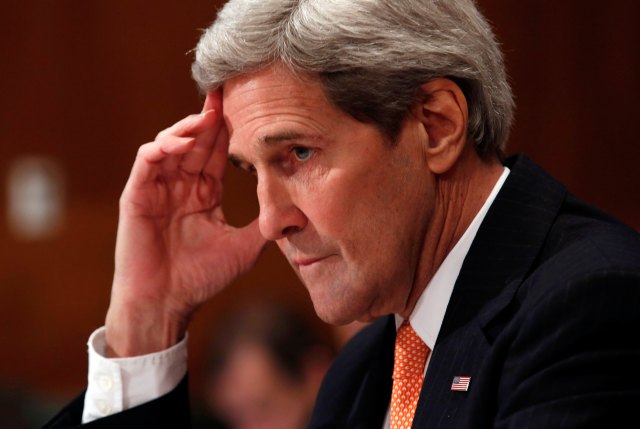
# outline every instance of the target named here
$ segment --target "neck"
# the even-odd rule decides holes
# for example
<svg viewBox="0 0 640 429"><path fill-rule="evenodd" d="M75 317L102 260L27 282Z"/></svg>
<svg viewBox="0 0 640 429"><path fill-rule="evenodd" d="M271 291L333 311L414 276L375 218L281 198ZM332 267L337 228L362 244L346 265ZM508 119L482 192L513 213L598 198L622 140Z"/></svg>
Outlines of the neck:
<svg viewBox="0 0 640 429"><path fill-rule="evenodd" d="M461 155L454 167L446 173L435 177L435 204L432 217L426 232L413 284L403 310L400 315L406 318L410 316L420 296L446 257L460 239L484 204L503 171L503 167L497 159L483 160L476 154L474 148L468 147Z"/></svg>

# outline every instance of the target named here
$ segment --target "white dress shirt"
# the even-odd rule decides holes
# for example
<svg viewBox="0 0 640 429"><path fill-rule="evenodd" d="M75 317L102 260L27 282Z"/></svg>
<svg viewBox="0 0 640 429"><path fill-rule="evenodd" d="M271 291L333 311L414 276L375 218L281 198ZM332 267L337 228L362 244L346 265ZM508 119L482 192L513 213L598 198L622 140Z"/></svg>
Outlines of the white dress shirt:
<svg viewBox="0 0 640 429"><path fill-rule="evenodd" d="M147 355L125 358L105 358L106 351L105 328L101 327L90 336L88 343L89 366L88 377L88 386L85 397L82 422L87 423L103 417L123 411L160 397L168 393L176 387L185 375L187 370L187 337L168 349Z"/></svg>
<svg viewBox="0 0 640 429"><path fill-rule="evenodd" d="M176 387L185 375L187 370L187 337L167 350L147 355L125 358L106 358L105 328L103 327L95 331L88 340L89 365L88 386L85 398L82 422L86 423L119 412L126 410L158 398L168 393ZM509 174L509 169L505 167L503 172L484 204L467 229L440 266L422 294L409 318L411 325L421 339L433 350L454 285L465 257L488 210ZM388 411L383 428L388 429L390 417ZM403 320L400 316L396 315L396 324L398 328ZM430 360L430 354L425 366L425 372Z"/></svg>

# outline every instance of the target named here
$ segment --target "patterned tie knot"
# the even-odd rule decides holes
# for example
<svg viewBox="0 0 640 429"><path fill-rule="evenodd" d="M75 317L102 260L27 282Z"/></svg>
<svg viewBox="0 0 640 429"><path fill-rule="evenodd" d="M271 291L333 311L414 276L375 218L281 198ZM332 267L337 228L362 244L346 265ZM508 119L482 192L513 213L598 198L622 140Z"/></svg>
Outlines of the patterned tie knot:
<svg viewBox="0 0 640 429"><path fill-rule="evenodd" d="M424 343L413 329L408 321L405 320L399 328L397 332L394 361L393 379L398 379L418 376L422 379L427 356L429 352L428 346Z"/></svg>

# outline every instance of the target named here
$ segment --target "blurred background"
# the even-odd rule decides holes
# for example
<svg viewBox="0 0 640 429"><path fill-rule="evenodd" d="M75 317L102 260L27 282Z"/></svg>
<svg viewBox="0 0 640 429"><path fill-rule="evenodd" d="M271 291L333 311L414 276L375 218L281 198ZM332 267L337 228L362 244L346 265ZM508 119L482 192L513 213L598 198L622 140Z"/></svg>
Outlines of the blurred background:
<svg viewBox="0 0 640 429"><path fill-rule="evenodd" d="M35 1L4 0L0 22L0 335L0 428L37 427L86 386L86 340L93 329L102 325L109 298L119 197L138 146L153 139L157 132L190 113L199 111L202 102L190 78L191 53L202 30L212 21L221 1L204 0L176 1L41 0ZM640 229L640 146L638 139L640 80L640 2L629 0L591 1L587 0L479 0L480 6L494 26L504 49L518 108L508 153L524 152L563 182L573 193L617 217L636 229ZM316 319L306 293L274 246L269 248L253 271L199 312L190 330L190 377L194 403L206 404L216 328L248 300L276 302L299 313L327 346L327 354L340 347L342 333L326 327ZM229 168L224 209L233 224L245 224L257 214L253 180Z"/></svg>

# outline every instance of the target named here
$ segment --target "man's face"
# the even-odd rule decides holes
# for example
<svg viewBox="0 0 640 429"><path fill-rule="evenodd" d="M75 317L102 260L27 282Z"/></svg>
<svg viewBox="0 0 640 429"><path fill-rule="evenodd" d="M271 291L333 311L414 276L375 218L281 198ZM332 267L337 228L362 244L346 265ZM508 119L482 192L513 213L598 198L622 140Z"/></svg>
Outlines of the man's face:
<svg viewBox="0 0 640 429"><path fill-rule="evenodd" d="M230 157L234 163L256 174L260 230L265 238L276 242L308 290L318 315L326 322L340 324L357 319L363 320L403 310L415 278L427 225L433 208L433 177L428 171L423 150L425 139L419 122L409 115L396 144L390 145L374 126L357 121L328 102L319 84L313 80L303 81L280 68L270 68L260 72L239 77L226 82L223 91L224 114L230 134Z"/></svg>

